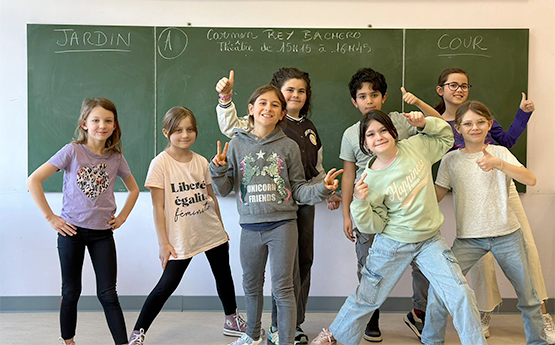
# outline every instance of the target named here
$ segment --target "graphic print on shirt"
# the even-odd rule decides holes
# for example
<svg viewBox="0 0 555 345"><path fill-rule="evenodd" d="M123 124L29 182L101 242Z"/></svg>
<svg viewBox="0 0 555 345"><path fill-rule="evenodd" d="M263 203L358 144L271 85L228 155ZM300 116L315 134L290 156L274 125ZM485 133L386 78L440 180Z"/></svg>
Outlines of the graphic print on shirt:
<svg viewBox="0 0 555 345"><path fill-rule="evenodd" d="M307 129L304 133L305 136L308 137L310 142L315 146L317 145L317 140L316 133L311 129Z"/></svg>
<svg viewBox="0 0 555 345"><path fill-rule="evenodd" d="M428 171L425 167L425 165L421 158L412 170L405 177L399 184L395 180L386 190L386 195L388 195L391 202L402 202L401 207L410 206L415 197L424 187L428 182L429 176Z"/></svg>
<svg viewBox="0 0 555 345"><path fill-rule="evenodd" d="M91 167L81 167L77 173L76 182L78 186L88 198L93 199L97 197L102 193L109 187L110 183L109 175L106 171L106 164L100 162L98 165Z"/></svg>
<svg viewBox="0 0 555 345"><path fill-rule="evenodd" d="M201 182L195 182L189 183L184 181L176 183L170 183L172 193L180 193L175 196L174 204L176 205L174 217L173 218L174 222L178 222L180 218L194 216L204 213L210 208L210 204L206 195L206 183L204 180ZM189 207L193 207L194 204L197 209L195 210L189 210ZM197 203L202 203L201 207L196 206ZM183 193L189 194L184 197Z"/></svg>
<svg viewBox="0 0 555 345"><path fill-rule="evenodd" d="M247 206L252 203L269 202L276 202L280 205L284 201L288 201L291 197L291 192L286 188L284 179L280 176L284 167L282 158L276 153L272 152L266 160L263 159L266 153L261 150L256 155L256 159L249 153L240 163L240 169L242 174L240 190L240 199L243 204ZM255 176L269 177L273 183L263 183L249 184ZM262 164L267 163L267 165L263 165L261 170L257 162L258 160L262 160ZM276 191L279 195L279 199L276 201Z"/></svg>

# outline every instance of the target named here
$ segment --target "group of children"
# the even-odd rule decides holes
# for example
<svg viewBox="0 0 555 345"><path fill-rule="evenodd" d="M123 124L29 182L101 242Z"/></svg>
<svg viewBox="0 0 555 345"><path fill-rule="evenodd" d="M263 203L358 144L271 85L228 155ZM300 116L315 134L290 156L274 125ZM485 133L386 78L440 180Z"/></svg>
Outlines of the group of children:
<svg viewBox="0 0 555 345"><path fill-rule="evenodd" d="M219 128L231 141L217 144L217 152L210 162L190 149L199 134L194 114L186 107L174 107L164 115L162 131L169 145L151 161L145 185L150 190L163 274L147 298L129 338L116 291L116 255L113 232L125 222L139 195L138 187L121 152L121 133L115 105L104 97L84 100L74 139L28 177L27 186L37 206L53 229L58 230L58 246L62 275L62 300L60 309L61 343L74 344L84 253L88 247L97 280L97 289L115 344L146 344L146 332L181 280L193 256L204 252L211 266L225 314L223 334L240 337L230 345L255 345L263 342L261 322L265 266L270 261L273 305L268 340L275 345L307 344L309 339L303 329L313 260L315 203L325 200L330 211L342 206L345 237L356 243L359 285L349 297L328 329L324 329L310 344L359 344L362 337L375 343L383 340L379 325L379 308L409 265L413 272L413 308L403 320L424 344L443 344L447 314L451 314L462 344L485 344L492 310L501 302L491 257L495 257L517 292L528 344L555 343L553 322L545 307L546 293L537 252L526 216L512 180L533 186L537 180L504 146L512 147L525 128L535 105L523 94L519 110L509 131L504 131L481 102L467 100L471 86L466 72L451 68L441 73L436 90L442 101L435 109L402 88L404 102L418 107L422 112L384 114L381 109L388 95L384 76L368 67L355 72L349 84L352 104L363 114L361 120L345 130L340 148L344 169L325 171L322 165L322 141L309 117L312 91L308 73L292 68L282 68L274 74L270 84L257 88L248 102L248 115L240 118L233 103L234 71L215 84L220 99L216 108ZM240 254L247 321L238 312L229 262L229 247L215 194L225 196L234 190L241 229ZM438 231L444 219L438 204L450 188L453 194L458 235L451 249ZM59 217L49 208L41 183L57 171L64 170L63 207ZM113 190L116 176L120 176L129 192L124 206L117 216ZM440 169L434 185L430 166L441 159ZM464 276L469 271L477 292L469 288ZM335 194L342 173L342 198Z"/></svg>

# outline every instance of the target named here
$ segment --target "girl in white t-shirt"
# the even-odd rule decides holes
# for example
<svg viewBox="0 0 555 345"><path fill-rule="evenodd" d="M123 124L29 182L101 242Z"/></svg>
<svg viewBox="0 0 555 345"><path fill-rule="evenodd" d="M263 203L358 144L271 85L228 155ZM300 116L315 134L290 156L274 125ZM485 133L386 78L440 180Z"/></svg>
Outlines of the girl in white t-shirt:
<svg viewBox="0 0 555 345"><path fill-rule="evenodd" d="M491 252L516 291L518 298L518 307L521 312L528 344L547 344L543 327L540 301L534 288L530 273L527 252L520 223L509 204L509 190L512 178L526 185L536 185L536 177L518 161L506 147L483 144L492 126L493 118L486 106L477 101L468 101L458 108L455 119L455 130L464 137L465 147L446 154L441 162L436 181L436 190L438 202L442 200L448 190L452 188L456 220L457 236L451 249L459 263L464 275L484 255ZM422 335L422 343L444 343L447 311L434 291L430 287L425 325Z"/></svg>
<svg viewBox="0 0 555 345"><path fill-rule="evenodd" d="M153 159L150 165L145 186L150 189L154 211L154 221L159 243L159 257L164 271L158 283L145 302L130 338L129 345L144 344L145 334L165 303L178 286L193 256L204 252L209 262L216 281L218 294L222 302L225 314L224 335L241 336L246 328L246 323L237 312L234 285L229 264L228 236L224 229L217 200L212 189L207 159L190 150L197 137L198 131L195 117L189 109L182 107L174 107L167 112L163 119L163 133L169 142L165 150Z"/></svg>

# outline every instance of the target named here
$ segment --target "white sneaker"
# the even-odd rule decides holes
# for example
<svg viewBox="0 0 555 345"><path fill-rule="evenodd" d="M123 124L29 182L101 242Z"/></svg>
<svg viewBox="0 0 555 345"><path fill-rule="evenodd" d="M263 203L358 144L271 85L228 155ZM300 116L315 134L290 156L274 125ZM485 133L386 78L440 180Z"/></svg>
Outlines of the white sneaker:
<svg viewBox="0 0 555 345"><path fill-rule="evenodd" d="M230 345L257 345L261 343L262 341L262 337L261 337L257 340L253 340L251 337L246 334L243 334L240 338L229 344Z"/></svg>
<svg viewBox="0 0 555 345"><path fill-rule="evenodd" d="M130 337L128 345L145 345L146 343L146 336L143 328L141 328L138 332L134 330Z"/></svg>
<svg viewBox="0 0 555 345"><path fill-rule="evenodd" d="M481 327L485 338L489 338L490 336L490 331L489 326L491 318L491 312L480 312L481 322Z"/></svg>
<svg viewBox="0 0 555 345"><path fill-rule="evenodd" d="M65 340L61 337L60 336L58 340L62 342L62 345L74 345L77 344L73 341L70 343L69 344L65 342Z"/></svg>
<svg viewBox="0 0 555 345"><path fill-rule="evenodd" d="M543 322L544 327L546 335L546 340L548 344L555 344L555 324L550 314L542 314Z"/></svg>

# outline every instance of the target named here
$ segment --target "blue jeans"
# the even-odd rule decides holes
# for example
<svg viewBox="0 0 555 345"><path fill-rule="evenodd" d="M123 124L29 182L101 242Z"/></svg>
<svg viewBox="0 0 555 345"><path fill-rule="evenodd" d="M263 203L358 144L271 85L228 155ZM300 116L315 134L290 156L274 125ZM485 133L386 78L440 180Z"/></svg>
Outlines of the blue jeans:
<svg viewBox="0 0 555 345"><path fill-rule="evenodd" d="M427 299L429 287L429 282L419 269L415 262L411 263L412 273L412 282L413 294L412 299L414 308L425 312L427 305ZM357 276L360 283L362 275L362 269L364 266L368 256L370 247L372 246L375 234L360 233L356 228L353 230L356 235L355 249L357 257Z"/></svg>
<svg viewBox="0 0 555 345"><path fill-rule="evenodd" d="M345 345L359 345L364 329L374 310L379 308L401 277L406 268L414 261L435 289L441 292L441 297L453 315L454 323L463 345L472 345L487 344L482 333L474 295L467 283L451 251L442 236L438 234L427 240L416 243L404 243L392 240L380 234L376 234L367 261L362 271L362 279L355 292L349 296L330 327L330 330L335 338Z"/></svg>
<svg viewBox="0 0 555 345"><path fill-rule="evenodd" d="M541 304L534 288L530 274L526 248L521 229L510 234L497 237L455 239L452 248L453 253L458 260L463 273L466 274L470 269L482 256L491 251L505 274L515 289L518 299L517 306L521 312L528 345L546 345L545 335L541 313ZM428 311L426 315L425 325L422 335L422 342L426 344L444 344L447 313L443 304L438 298L435 287L431 287L429 292Z"/></svg>

